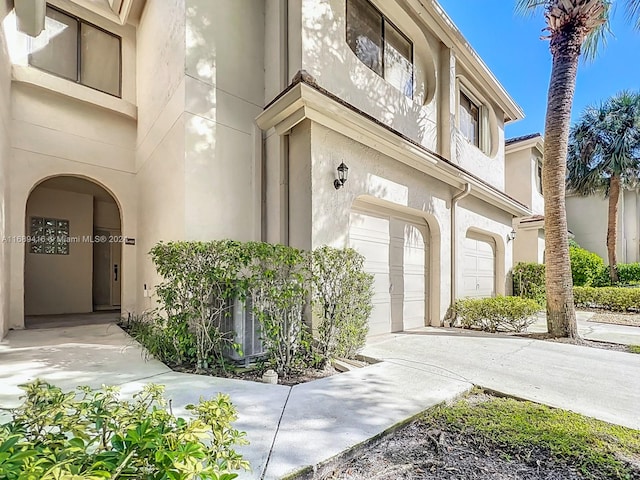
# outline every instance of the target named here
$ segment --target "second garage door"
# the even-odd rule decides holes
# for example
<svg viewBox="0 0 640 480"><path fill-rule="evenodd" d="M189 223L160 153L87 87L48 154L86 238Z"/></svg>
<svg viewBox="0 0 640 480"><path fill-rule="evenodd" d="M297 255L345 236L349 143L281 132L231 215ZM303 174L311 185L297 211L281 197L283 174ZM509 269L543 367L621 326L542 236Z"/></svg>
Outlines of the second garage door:
<svg viewBox="0 0 640 480"><path fill-rule="evenodd" d="M463 287L462 296L465 297L477 298L492 297L495 293L495 242L488 237L477 234L470 231L464 241Z"/></svg>

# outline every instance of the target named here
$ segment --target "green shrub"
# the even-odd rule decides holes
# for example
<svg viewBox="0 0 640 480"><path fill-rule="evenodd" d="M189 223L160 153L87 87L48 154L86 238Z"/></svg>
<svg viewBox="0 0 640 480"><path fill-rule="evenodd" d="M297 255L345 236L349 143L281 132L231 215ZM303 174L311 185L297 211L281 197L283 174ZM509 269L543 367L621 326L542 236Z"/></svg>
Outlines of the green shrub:
<svg viewBox="0 0 640 480"><path fill-rule="evenodd" d="M591 286L598 277L604 266L604 261L596 254L580 247L576 246L569 246L571 269L574 286Z"/></svg>
<svg viewBox="0 0 640 480"><path fill-rule="evenodd" d="M545 304L545 265L537 263L521 263L515 265L512 270L513 286L513 294L521 297L531 299L535 301L542 306Z"/></svg>
<svg viewBox="0 0 640 480"><path fill-rule="evenodd" d="M261 326L261 338L267 350L268 362L279 374L285 376L295 370L309 366L310 356L310 344L304 319L304 311L307 300L306 269L306 258L302 251L282 245L274 245L266 243L251 242L245 245L245 252L251 260L247 279L248 291L253 303L253 311Z"/></svg>
<svg viewBox="0 0 640 480"><path fill-rule="evenodd" d="M617 266L619 281L621 284L631 285L640 283L640 263L632 263L628 264L618 264Z"/></svg>
<svg viewBox="0 0 640 480"><path fill-rule="evenodd" d="M368 329L368 319L372 310L373 284L373 276L364 272L364 257L352 249L337 249L324 246L314 250L311 256L310 270L311 274L312 308L314 316L319 319L317 344L323 362L336 357L352 358L364 346Z"/></svg>
<svg viewBox="0 0 640 480"><path fill-rule="evenodd" d="M601 308L616 311L640 311L640 288L610 287L574 287L574 301L576 306L592 308Z"/></svg>
<svg viewBox="0 0 640 480"><path fill-rule="evenodd" d="M534 315L540 310L539 304L534 300L515 297L498 296L493 298L471 299L463 299L456 301L455 310L464 328L478 328L484 331L493 332L500 330L520 332L536 321Z"/></svg>
<svg viewBox="0 0 640 480"><path fill-rule="evenodd" d="M188 331L186 323L176 325L171 330L167 326L167 321L160 316L148 314L142 315L130 315L125 319L121 319L120 324L127 332L133 338L145 347L145 353L165 363L181 365L184 361L191 363L196 363L195 349L190 347L193 341Z"/></svg>
<svg viewBox="0 0 640 480"><path fill-rule="evenodd" d="M129 319L127 326L130 333L146 347L149 353L161 360L176 364L194 364L200 372L225 366L224 354L232 347L239 351L239 345L234 344L235 332L229 332L229 320L235 300L251 298L252 312L260 323L261 338L267 351L267 364L282 375L323 362L334 356L351 356L364 344L371 307L371 277L363 272L363 259L354 250L340 250L324 247L311 254L287 246L256 242L241 242L223 240L210 242L182 242L160 243L152 249L151 256L163 281L156 290L161 307L153 314L145 317ZM314 312L322 311L321 318L329 319L319 327L318 349L313 351L310 327L304 318L310 291L316 291ZM325 304L330 305L322 312Z"/></svg>
<svg viewBox="0 0 640 480"><path fill-rule="evenodd" d="M151 251L151 256L158 272L165 280L155 288L159 299L163 316L166 320L167 328L188 346L194 346L197 371L204 371L212 365L224 365L224 350L233 344L233 332L225 332L222 327L225 319L230 313L233 298L238 294L236 287L239 272L246 267L247 261L241 243L229 240L207 242L181 242L159 243ZM179 348L180 354L185 353Z"/></svg>
<svg viewBox="0 0 640 480"><path fill-rule="evenodd" d="M230 480L237 477L234 471L248 469L249 465L234 449L236 445L247 444L243 434L230 425L236 420L236 412L227 395L218 394L214 400L201 400L199 404L186 406L195 418L188 420L177 418L167 411L162 386L148 385L130 401L120 400L115 387L105 387L100 391L94 391L87 387L79 387L76 392L66 392L45 382L37 381L21 386L26 393L24 403L12 412L12 421L0 427L0 478L11 480L31 479L54 480L94 480L123 478L193 480L197 479Z"/></svg>

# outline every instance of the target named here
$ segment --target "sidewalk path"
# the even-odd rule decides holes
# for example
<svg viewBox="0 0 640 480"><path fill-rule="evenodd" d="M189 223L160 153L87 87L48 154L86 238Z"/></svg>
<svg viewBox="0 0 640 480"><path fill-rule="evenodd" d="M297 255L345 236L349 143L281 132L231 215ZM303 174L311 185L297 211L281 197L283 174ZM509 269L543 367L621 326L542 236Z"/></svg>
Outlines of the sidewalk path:
<svg viewBox="0 0 640 480"><path fill-rule="evenodd" d="M40 377L69 391L78 385L120 385L124 395L130 395L149 382L166 385L166 393L176 414L185 415L184 406L220 392L228 393L239 412L238 428L246 432L250 445L239 448L254 470L240 474L241 479L278 479L304 469L311 469L339 454L414 417L426 409L465 393L474 384L543 403L572 410L615 423L640 429L640 355L540 341L505 335L489 335L460 330L426 328L412 332L385 335L372 339L363 353L386 361L365 368L292 387L173 372L159 361L144 359L142 348L116 325L90 325L39 330L13 331L0 345L0 423L9 419L7 408L19 405L20 384Z"/></svg>

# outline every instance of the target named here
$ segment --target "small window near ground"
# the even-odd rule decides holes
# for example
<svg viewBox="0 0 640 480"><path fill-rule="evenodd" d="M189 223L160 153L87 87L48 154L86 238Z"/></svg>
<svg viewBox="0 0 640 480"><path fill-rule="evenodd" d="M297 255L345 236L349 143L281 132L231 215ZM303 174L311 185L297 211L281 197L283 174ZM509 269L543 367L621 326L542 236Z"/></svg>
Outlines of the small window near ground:
<svg viewBox="0 0 640 480"><path fill-rule="evenodd" d="M69 255L69 221L65 220L39 217L32 217L30 221L30 239L29 237L30 252L36 254L61 255Z"/></svg>
<svg viewBox="0 0 640 480"><path fill-rule="evenodd" d="M459 120L459 125L462 135L471 143L477 147L480 147L480 107L470 99L467 95L460 91Z"/></svg>
<svg viewBox="0 0 640 480"><path fill-rule="evenodd" d="M29 65L100 91L119 97L121 93L121 39L114 35L75 17L48 6L46 10L45 29L38 37L30 39Z"/></svg>
<svg viewBox="0 0 640 480"><path fill-rule="evenodd" d="M414 74L413 59L413 45L410 40L385 17L367 0L347 0L346 39L349 46L361 62L386 80L409 97L413 97Z"/></svg>

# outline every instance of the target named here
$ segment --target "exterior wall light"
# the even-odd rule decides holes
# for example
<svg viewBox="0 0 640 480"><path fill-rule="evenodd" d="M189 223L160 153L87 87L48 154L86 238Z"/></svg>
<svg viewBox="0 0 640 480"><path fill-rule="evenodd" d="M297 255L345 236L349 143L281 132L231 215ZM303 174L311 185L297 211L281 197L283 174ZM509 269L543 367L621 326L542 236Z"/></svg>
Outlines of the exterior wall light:
<svg viewBox="0 0 640 480"><path fill-rule="evenodd" d="M507 235L507 243L511 241L515 240L516 236L516 232L515 229L511 229L513 230L508 234Z"/></svg>
<svg viewBox="0 0 640 480"><path fill-rule="evenodd" d="M341 164L337 167L338 177L338 178L334 180L334 186L337 190L338 189L342 188L346 182L348 177L348 167L343 163L345 162L341 162Z"/></svg>

